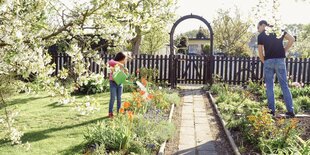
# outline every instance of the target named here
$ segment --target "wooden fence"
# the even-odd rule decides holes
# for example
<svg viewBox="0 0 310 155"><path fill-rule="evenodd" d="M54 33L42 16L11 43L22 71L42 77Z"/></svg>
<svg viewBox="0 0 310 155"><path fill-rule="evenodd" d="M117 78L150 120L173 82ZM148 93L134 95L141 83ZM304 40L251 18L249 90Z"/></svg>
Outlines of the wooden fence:
<svg viewBox="0 0 310 155"><path fill-rule="evenodd" d="M246 82L250 80L255 81L259 81L263 80L264 75L263 70L263 65L260 61L258 57L215 57L214 62L214 70L213 74L218 76L222 81L232 84L238 84ZM294 82L301 82L306 84L310 84L310 58L286 58L286 64L287 72L290 80ZM275 77L276 83L278 78Z"/></svg>
<svg viewBox="0 0 310 155"><path fill-rule="evenodd" d="M159 73L158 77L156 78L157 82L164 82L172 84L184 83L185 84L204 84L212 82L213 78L218 78L222 81L231 84L240 84L250 81L248 80L259 81L263 80L263 64L260 62L258 57L233 57L211 56L168 55L133 55L132 60L128 61L126 65L128 68L130 73L135 74L137 69L144 67L158 69ZM306 84L310 84L310 58L286 58L286 64L288 75L292 81L301 82ZM53 56L53 61L56 65L56 69L55 73L57 75L62 68L71 65L71 59L66 53L59 53ZM102 74L106 77L108 77L106 68L101 67L93 61L89 59L90 64L89 71ZM102 55L102 59L106 62L114 57L112 55Z"/></svg>

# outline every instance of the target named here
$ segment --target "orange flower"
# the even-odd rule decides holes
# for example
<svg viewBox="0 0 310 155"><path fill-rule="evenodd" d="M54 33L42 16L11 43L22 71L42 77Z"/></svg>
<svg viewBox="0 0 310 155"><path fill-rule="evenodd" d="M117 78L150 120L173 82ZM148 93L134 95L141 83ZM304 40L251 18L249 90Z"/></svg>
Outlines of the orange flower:
<svg viewBox="0 0 310 155"><path fill-rule="evenodd" d="M147 80L144 78L142 78L141 81L144 86L148 85L147 84Z"/></svg>
<svg viewBox="0 0 310 155"><path fill-rule="evenodd" d="M120 108L119 111L120 113L124 113L124 111L125 113L124 108Z"/></svg>
<svg viewBox="0 0 310 155"><path fill-rule="evenodd" d="M138 102L137 105L138 109L139 108L142 106L141 102Z"/></svg>
<svg viewBox="0 0 310 155"><path fill-rule="evenodd" d="M153 99L155 97L151 94L149 94L148 97L149 99Z"/></svg>
<svg viewBox="0 0 310 155"><path fill-rule="evenodd" d="M145 93L145 91L140 90L140 94L142 97Z"/></svg>
<svg viewBox="0 0 310 155"><path fill-rule="evenodd" d="M133 112L132 111L128 111L128 118L131 120L133 120Z"/></svg>
<svg viewBox="0 0 310 155"><path fill-rule="evenodd" d="M124 107L125 109L129 108L131 104L130 103L130 102L125 101L124 103Z"/></svg>

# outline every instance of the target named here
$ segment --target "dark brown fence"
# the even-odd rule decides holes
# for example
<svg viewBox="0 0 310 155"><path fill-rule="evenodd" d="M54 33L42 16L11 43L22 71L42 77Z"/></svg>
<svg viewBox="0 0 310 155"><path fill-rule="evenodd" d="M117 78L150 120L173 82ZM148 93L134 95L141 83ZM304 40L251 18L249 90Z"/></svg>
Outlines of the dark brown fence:
<svg viewBox="0 0 310 155"><path fill-rule="evenodd" d="M255 81L259 81L263 80L263 65L260 61L258 57L214 57L214 75L216 75L223 81L232 84L238 84L246 82L250 80ZM310 84L310 58L286 58L286 64L288 75L290 80L294 82L301 82L306 84ZM276 82L277 80L276 76L275 78Z"/></svg>
<svg viewBox="0 0 310 155"><path fill-rule="evenodd" d="M204 84L212 82L214 77L218 78L222 81L231 84L240 84L250 81L248 80L259 81L263 80L263 64L260 62L258 57L233 57L211 56L168 55L133 55L132 60L128 61L126 65L130 73L135 74L137 69L144 67L157 69L159 73L158 77L156 78L157 82L166 82L173 85L180 83L185 84ZM288 75L292 81L301 82L306 84L310 84L310 58L290 58L286 60ZM56 65L56 69L55 74L58 74L62 68L71 65L71 59L66 53L59 53L53 56L53 61ZM89 71L102 74L106 77L108 77L106 68L101 67L90 59L88 60L90 63ZM102 55L102 59L106 62L114 57L112 55Z"/></svg>

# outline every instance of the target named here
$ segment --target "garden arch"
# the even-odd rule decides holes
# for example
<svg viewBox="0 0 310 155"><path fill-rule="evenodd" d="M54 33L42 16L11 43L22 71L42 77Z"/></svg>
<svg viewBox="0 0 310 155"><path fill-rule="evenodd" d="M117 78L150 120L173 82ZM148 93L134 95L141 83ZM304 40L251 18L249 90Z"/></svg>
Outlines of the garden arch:
<svg viewBox="0 0 310 155"><path fill-rule="evenodd" d="M173 50L174 52L174 33L177 26L183 21L189 19L197 19L203 22L204 23L205 23L209 30L210 36L210 51L213 56L213 34L214 36L212 28L209 22L201 16L190 14L191 15L187 15L180 18L175 22L171 29L170 34L170 54L173 55L174 55Z"/></svg>

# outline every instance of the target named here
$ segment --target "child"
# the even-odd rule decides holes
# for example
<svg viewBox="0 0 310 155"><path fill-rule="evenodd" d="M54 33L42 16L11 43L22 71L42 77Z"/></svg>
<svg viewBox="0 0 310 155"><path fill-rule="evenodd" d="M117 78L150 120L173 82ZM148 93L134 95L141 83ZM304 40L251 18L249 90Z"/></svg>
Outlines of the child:
<svg viewBox="0 0 310 155"><path fill-rule="evenodd" d="M127 75L128 73L128 71L124 66L127 60L126 55L122 52L120 52L116 54L115 58L109 61L108 63L111 68L112 68L110 74L109 81L110 79L110 94L109 111L109 117L112 118L113 116L113 108L115 100L116 97L117 99L117 110L118 112L121 106L121 97L123 89L122 83L121 85L117 85L113 80L112 76L113 74L114 68L117 64Z"/></svg>

